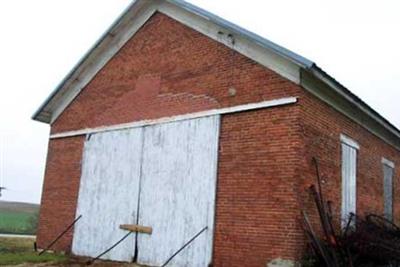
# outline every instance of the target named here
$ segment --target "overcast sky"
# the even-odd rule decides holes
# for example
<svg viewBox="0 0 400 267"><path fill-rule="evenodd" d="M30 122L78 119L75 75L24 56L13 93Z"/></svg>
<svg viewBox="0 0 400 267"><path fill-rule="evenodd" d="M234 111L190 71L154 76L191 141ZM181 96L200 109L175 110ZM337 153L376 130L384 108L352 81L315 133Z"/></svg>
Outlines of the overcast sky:
<svg viewBox="0 0 400 267"><path fill-rule="evenodd" d="M125 8L131 3L127 0L1 0L0 5L0 83L0 185L8 187L0 200L25 201L39 203L40 199L47 148L49 126L29 119L33 113L67 73ZM337 0L333 1L309 0L298 1L280 0L249 0L243 1L221 0L190 0L190 2L210 11L312 60L369 104L398 127L400 127L400 69L397 64L400 60L400 1Z"/></svg>

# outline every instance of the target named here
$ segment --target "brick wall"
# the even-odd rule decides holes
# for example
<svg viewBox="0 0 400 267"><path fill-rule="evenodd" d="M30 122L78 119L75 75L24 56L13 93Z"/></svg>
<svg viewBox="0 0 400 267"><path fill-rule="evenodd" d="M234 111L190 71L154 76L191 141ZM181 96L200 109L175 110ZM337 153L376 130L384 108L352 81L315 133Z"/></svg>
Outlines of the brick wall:
<svg viewBox="0 0 400 267"><path fill-rule="evenodd" d="M315 173L315 168L312 162L312 157L316 157L320 165L320 170L324 179L323 188L327 199L333 201L333 209L337 219L336 223L340 224L341 204L341 194L342 190L341 179L341 146L340 135L344 134L350 137L357 142L360 146L357 157L357 214L361 215L370 212L383 215L383 167L381 161L383 157L393 161L398 169L400 165L400 152L348 118L338 112L323 102L304 90L300 96L301 114L301 125L304 144L304 150L305 156L302 157L304 169L302 180L304 190L311 184L316 182ZM400 222L400 195L399 172L395 170L394 185L394 217L399 224ZM310 205L309 195L305 195L305 200L304 205Z"/></svg>
<svg viewBox="0 0 400 267"><path fill-rule="evenodd" d="M251 60L237 53L225 46L183 25L164 15L158 13L153 16L102 70L95 77L52 126L52 133L70 130L129 122L139 120L156 118L210 109L260 101L296 95L299 90L297 86ZM233 97L229 95L229 87L235 87L237 94Z"/></svg>
<svg viewBox="0 0 400 267"><path fill-rule="evenodd" d="M382 173L380 158L384 156L394 161L400 166L399 153L362 128L284 78L205 36L161 14L156 14L142 28L95 77L52 126L51 133L162 117L291 96L300 96L299 104L262 110L226 115L222 118L218 175L216 229L214 248L214 266L265 266L265 263L275 258L298 259L303 250L304 238L298 223L299 209L303 207L315 214L305 190L316 178L310 162L313 155L320 159L322 172L327 178L325 189L335 204L336 211L340 205L340 133L345 133L361 143L358 186L359 210L382 210ZM43 194L38 237L39 246L43 247L74 219L79 181L83 136L50 141ZM71 245L71 232L56 246L57 250L69 250ZM228 94L231 87L237 89L235 97ZM396 207L396 217L400 217L400 210Z"/></svg>
<svg viewBox="0 0 400 267"><path fill-rule="evenodd" d="M37 243L39 247L44 248L62 232L75 218L76 207L81 171L81 160L83 147L84 137L80 137L52 140L49 143L44 183L42 195L38 229L37 236ZM69 251L71 244L73 231L69 231L52 249L57 250Z"/></svg>
<svg viewBox="0 0 400 267"><path fill-rule="evenodd" d="M156 14L144 26L95 77L52 126L52 133L89 127L101 126L180 114L298 95L302 91L298 86L247 58L162 14ZM221 189L240 182L240 178L250 179L248 188L253 187L258 179L262 186L255 195L250 191L243 192L243 200L241 205L251 206L252 213L242 214L237 224L242 232L247 223L253 224L245 236L231 232L238 230L237 226L229 227L233 222L223 214L236 214L230 202L234 196L222 189L219 199L217 213L217 222L221 216L216 237L215 261L231 267L233 262L227 257L230 253L248 257L249 262L264 264L269 257L273 258L282 255L293 257L294 251L289 249L293 241L295 222L291 218L285 227L289 230L283 242L275 238L283 234L275 234L277 226L266 225L282 215L284 209L278 207L277 202L284 199L293 183L293 179L289 179L291 175L278 170L279 162L270 154L281 149L279 145L280 140L287 139L286 134L292 132L288 127L294 123L296 112L285 106L287 114L280 112L276 115L270 112L250 112L252 118L245 114L224 116L222 135L223 149L231 154L223 153L224 159L220 159L221 169ZM61 210L55 198L48 201L50 192L49 187L53 187L52 195L67 188L60 184L60 190L51 185L58 182L54 166L62 170L64 177L75 177L71 186L73 193L62 198L72 204L76 202L76 189L75 178L80 176L79 168L74 164L80 160L81 140L66 138L51 142L49 154L58 154L57 158L49 156L43 197L39 236L40 246L50 241L54 234L74 217L75 209ZM230 161L241 154L248 143L253 143L250 151L261 145L260 154L252 157L242 167L236 160L237 176L230 179L230 175L234 169L229 172L226 168L230 166ZM260 199L265 193L275 191L269 185L277 184L280 180L281 191L267 199ZM61 250L69 250L71 243L70 235L56 247ZM76 145L76 154L68 155L62 150L70 143ZM272 139L263 141L263 137L272 126L275 130ZM257 120L261 122L257 126L253 127L246 138L247 127ZM294 146L298 146L298 143L288 144L283 151L294 151ZM228 93L231 87L236 88L236 95L232 96ZM288 200L285 206L293 208L294 200ZM53 152L52 143L59 145L59 150ZM288 155L291 164L296 158L292 155ZM251 245L258 246L254 252L249 249ZM55 216L59 213L68 213L69 216ZM276 210L264 211L274 205ZM272 178L274 173L284 176ZM254 199L259 199L258 203L250 204ZM261 156L271 157L266 162ZM253 217L260 217L256 222L252 222ZM227 238L235 243L224 243ZM284 218L290 218L290 214L283 214ZM262 207L262 204L270 202L269 206ZM243 142L234 143L240 137ZM287 164L287 168L293 172L293 168ZM281 163L286 155L281 154ZM272 162L274 167L265 166ZM258 229L261 236L256 238ZM243 116L244 122L238 124ZM63 225L58 218L63 218ZM264 117L269 117L264 123ZM227 140L232 135L232 141ZM244 244L247 239L250 243ZM50 228L51 234L47 233Z"/></svg>
<svg viewBox="0 0 400 267"><path fill-rule="evenodd" d="M268 261L278 258L294 259L298 257L303 243L303 235L298 223L298 195L296 191L299 174L299 161L301 146L298 123L299 106L287 106L229 115L222 118L219 158L217 198L216 229L214 245L214 266L265 266Z"/></svg>

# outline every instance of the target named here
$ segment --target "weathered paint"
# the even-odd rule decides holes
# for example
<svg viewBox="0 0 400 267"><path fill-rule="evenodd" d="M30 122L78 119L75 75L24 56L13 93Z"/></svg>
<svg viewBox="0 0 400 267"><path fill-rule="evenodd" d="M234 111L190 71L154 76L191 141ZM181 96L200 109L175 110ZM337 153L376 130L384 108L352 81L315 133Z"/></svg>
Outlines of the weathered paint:
<svg viewBox="0 0 400 267"><path fill-rule="evenodd" d="M216 181L219 127L219 116L203 118L159 125L145 128L145 139L142 172L142 184L140 194L139 224L153 226L153 235L138 235L138 263L154 266L161 266L169 257L206 226L208 230L201 235L175 258L169 265L174 266L208 266L211 260L213 233Z"/></svg>
<svg viewBox="0 0 400 267"><path fill-rule="evenodd" d="M350 214L352 213L356 214L356 192L357 182L356 178L357 172L357 149L353 146L348 145L348 144L343 142L342 145L342 225L346 225Z"/></svg>
<svg viewBox="0 0 400 267"><path fill-rule="evenodd" d="M207 266L211 259L212 249L219 130L220 116L208 117L117 131L108 132L91 135L85 143L80 191L76 216L82 214L82 218L75 228L72 252L77 255L95 257L119 240L126 232L118 228L122 224L138 224L153 227L152 235L134 234L101 258L104 259L122 261L131 261L134 256L136 244L138 249L138 262L150 265L160 265L205 226L209 229L197 239L172 261L173 266Z"/></svg>
<svg viewBox="0 0 400 267"><path fill-rule="evenodd" d="M225 108L214 109L193 113L186 114L147 120L137 121L129 123L119 124L108 126L103 126L95 128L89 128L78 130L63 132L50 135L50 139L53 139L69 137L96 133L133 128L159 124L164 123L179 121L204 117L234 113L253 110L267 108L269 108L297 103L297 97L285 97L287 98L282 98L247 104L234 106Z"/></svg>
<svg viewBox="0 0 400 267"><path fill-rule="evenodd" d="M125 235L126 231L119 229L120 224L136 224L138 194L143 131L142 127L128 130L110 132L92 135L86 140L84 149L82 175L76 216L82 215L82 219L75 225L72 252L77 255L95 257L112 245ZM135 237L133 233L129 238L101 258L122 261L131 261L134 255Z"/></svg>
<svg viewBox="0 0 400 267"><path fill-rule="evenodd" d="M384 195L384 214L386 218L387 219L391 221L393 220L393 181L394 169L390 166L386 164L383 164L384 179L383 181L384 189L383 187Z"/></svg>

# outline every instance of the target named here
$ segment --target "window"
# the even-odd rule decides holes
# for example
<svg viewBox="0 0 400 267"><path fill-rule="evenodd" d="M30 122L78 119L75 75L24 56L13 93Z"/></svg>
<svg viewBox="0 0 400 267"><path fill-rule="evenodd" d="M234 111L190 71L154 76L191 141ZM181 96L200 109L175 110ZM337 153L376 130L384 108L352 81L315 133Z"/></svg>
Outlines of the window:
<svg viewBox="0 0 400 267"><path fill-rule="evenodd" d="M355 141L345 135L341 135L342 151L342 210L342 224L344 227L347 223L351 213L356 213L356 190L357 184L356 180L357 170L357 153L359 146Z"/></svg>
<svg viewBox="0 0 400 267"><path fill-rule="evenodd" d="M393 220L393 180L394 170L395 166L394 163L384 158L382 159L383 169L383 176L384 208L384 212L385 218L391 221Z"/></svg>

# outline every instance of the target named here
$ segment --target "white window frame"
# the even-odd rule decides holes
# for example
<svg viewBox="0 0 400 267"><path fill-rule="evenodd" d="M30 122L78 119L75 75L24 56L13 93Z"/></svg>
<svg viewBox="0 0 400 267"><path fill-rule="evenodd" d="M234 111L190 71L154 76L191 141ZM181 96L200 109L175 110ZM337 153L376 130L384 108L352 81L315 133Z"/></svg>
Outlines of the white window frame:
<svg viewBox="0 0 400 267"><path fill-rule="evenodd" d="M347 225L350 214L352 213L356 214L357 192L357 170L358 152L360 148L359 144L348 136L342 134L340 137L341 143L341 154L342 190L341 213L342 225L343 227ZM355 220L351 223L354 224Z"/></svg>
<svg viewBox="0 0 400 267"><path fill-rule="evenodd" d="M382 161L383 175L383 194L384 210L384 214L385 218L391 221L393 221L394 200L394 190L393 183L395 168L395 164L391 161L383 157L381 163ZM385 168L390 168L392 172L390 177L386 176L386 173ZM390 201L388 204L387 199L388 199L387 194L390 194ZM387 184L389 184L391 188L387 188Z"/></svg>

